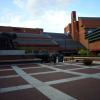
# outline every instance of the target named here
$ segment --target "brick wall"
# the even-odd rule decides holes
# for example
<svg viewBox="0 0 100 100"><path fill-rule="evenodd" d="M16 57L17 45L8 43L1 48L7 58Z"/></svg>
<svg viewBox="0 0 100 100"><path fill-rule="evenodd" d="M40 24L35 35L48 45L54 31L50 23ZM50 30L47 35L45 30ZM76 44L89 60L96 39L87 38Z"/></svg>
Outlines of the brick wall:
<svg viewBox="0 0 100 100"><path fill-rule="evenodd" d="M43 33L43 29L39 28L28 28L18 27L14 27L4 26L0 26L0 32L10 32L23 33L32 33L39 34Z"/></svg>
<svg viewBox="0 0 100 100"><path fill-rule="evenodd" d="M73 40L78 41L79 39L78 24L78 22L76 20L76 12L74 11L72 11L71 16L71 22L72 34L71 33Z"/></svg>
<svg viewBox="0 0 100 100"><path fill-rule="evenodd" d="M98 28L99 27L100 29L100 18L98 17L78 17L78 22L76 19L76 11L72 11L71 16L71 23L66 26L65 28L65 32L69 32L67 31L71 32L71 35L74 41L75 39L75 41L79 40L81 44L85 46L85 47L90 49L92 51L100 51L100 41L96 41L91 43L88 43L88 41L85 37L86 32L87 34L86 28ZM70 24L71 26L72 27L69 26Z"/></svg>
<svg viewBox="0 0 100 100"><path fill-rule="evenodd" d="M82 44L87 48L88 48L92 51L100 51L100 41L96 41L91 43L88 43L88 41L85 37L85 34L88 32L84 29L89 28L95 28L100 27L100 20L94 20L96 19L92 20L87 19L89 20L83 20L79 18L79 39Z"/></svg>

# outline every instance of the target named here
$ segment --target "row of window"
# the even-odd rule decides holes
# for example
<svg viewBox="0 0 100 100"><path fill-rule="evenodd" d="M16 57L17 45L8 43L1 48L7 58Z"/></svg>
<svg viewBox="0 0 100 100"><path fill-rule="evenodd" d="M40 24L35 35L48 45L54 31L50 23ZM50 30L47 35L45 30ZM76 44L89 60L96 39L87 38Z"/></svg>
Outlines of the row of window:
<svg viewBox="0 0 100 100"><path fill-rule="evenodd" d="M85 39L88 39L89 42L92 42L100 40L100 28L96 29L94 30L93 28L92 30L94 31L90 32L91 29L88 29L87 30L87 34L85 34Z"/></svg>

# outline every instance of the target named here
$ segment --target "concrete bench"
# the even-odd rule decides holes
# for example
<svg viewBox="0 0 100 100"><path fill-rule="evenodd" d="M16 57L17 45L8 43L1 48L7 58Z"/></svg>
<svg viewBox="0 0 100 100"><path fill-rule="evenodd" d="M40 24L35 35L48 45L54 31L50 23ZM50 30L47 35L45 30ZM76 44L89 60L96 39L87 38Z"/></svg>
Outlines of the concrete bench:
<svg viewBox="0 0 100 100"><path fill-rule="evenodd" d="M76 62L83 62L83 59L75 59Z"/></svg>

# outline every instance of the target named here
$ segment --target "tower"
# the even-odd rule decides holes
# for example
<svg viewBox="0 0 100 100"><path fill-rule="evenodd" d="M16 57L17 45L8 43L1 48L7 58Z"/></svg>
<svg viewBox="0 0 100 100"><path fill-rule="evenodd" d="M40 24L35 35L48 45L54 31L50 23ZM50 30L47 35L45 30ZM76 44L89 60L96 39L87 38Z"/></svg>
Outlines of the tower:
<svg viewBox="0 0 100 100"><path fill-rule="evenodd" d="M78 27L78 23L76 19L76 11L72 11L71 16L71 23L72 33L71 33L73 40L78 41L79 39Z"/></svg>

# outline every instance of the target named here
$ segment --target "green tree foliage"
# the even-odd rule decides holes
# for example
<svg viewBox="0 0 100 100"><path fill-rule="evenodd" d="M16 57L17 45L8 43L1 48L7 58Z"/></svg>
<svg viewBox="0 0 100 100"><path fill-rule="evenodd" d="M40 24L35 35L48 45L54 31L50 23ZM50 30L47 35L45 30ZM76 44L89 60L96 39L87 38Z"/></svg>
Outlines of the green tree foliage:
<svg viewBox="0 0 100 100"><path fill-rule="evenodd" d="M78 53L79 55L84 56L91 56L91 52L89 50L85 49L80 49Z"/></svg>

